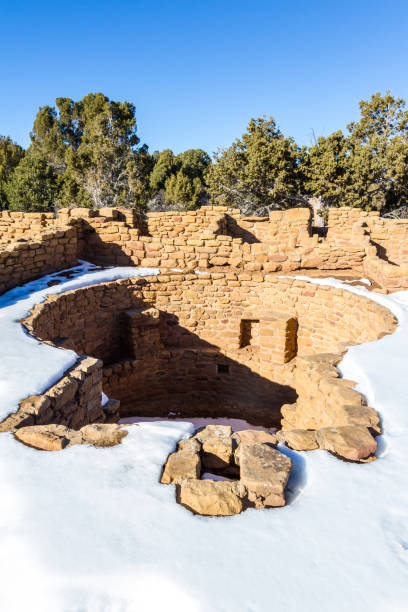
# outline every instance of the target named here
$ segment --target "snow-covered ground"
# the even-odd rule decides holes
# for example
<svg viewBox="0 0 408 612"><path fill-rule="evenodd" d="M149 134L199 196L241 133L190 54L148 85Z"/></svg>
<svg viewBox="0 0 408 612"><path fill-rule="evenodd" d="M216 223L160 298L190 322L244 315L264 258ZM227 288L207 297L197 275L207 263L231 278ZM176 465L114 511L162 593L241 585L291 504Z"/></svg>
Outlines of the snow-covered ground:
<svg viewBox="0 0 408 612"><path fill-rule="evenodd" d="M295 453L281 448L295 459L289 506L270 510L251 510L230 518L196 517L175 502L173 487L158 484L163 462L179 438L190 434L194 425L183 422L143 422L129 426L129 434L118 447L106 448L74 446L61 452L40 452L17 443L11 434L0 434L0 607L1 611L62 612L268 612L275 610L282 612L400 612L408 610L408 393L407 387L408 291L385 296L333 280L313 279L309 282L335 285L375 300L391 309L400 321L397 332L378 341L350 348L340 367L344 376L358 381L358 389L366 395L370 404L381 413L385 434L380 438L380 460L362 465L342 462L324 451ZM50 385L75 358L73 353L41 345L20 331L16 321L47 294L136 273L134 268L91 272L85 268L76 270L80 277L47 289L48 279L29 284L0 298L1 369L0 406L3 415L15 407L17 400Z"/></svg>

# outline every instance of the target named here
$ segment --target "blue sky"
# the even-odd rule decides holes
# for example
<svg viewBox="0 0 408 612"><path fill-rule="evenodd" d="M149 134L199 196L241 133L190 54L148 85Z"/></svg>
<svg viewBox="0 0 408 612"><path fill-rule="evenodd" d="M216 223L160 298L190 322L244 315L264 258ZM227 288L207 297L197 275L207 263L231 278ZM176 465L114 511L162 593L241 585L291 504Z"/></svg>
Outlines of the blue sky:
<svg viewBox="0 0 408 612"><path fill-rule="evenodd" d="M240 0L174 1L73 1L66 3L0 0L0 134L8 135L26 147L29 143L29 132L39 106L54 103L56 97L65 96L78 99L90 92L101 91L111 99L128 100L136 105L139 135L151 150L171 148L176 152L199 146L211 153L219 146L227 146L242 133L251 117L265 115L274 117L285 134L293 136L300 144L310 144L313 129L316 135L326 135L359 117L358 101L377 91L389 91L408 100L408 0L270 1L244 2Z"/></svg>

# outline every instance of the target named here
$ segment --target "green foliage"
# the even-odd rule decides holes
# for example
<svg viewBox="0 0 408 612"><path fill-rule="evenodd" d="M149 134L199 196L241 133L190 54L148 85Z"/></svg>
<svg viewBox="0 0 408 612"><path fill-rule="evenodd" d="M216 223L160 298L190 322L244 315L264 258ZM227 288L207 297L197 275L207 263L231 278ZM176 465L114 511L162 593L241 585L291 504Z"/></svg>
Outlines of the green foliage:
<svg viewBox="0 0 408 612"><path fill-rule="evenodd" d="M55 171L44 159L37 155L26 155L20 162L13 173L10 180L6 185L5 189L9 204L11 210L30 212L47 211L53 211L55 206L57 191L57 176Z"/></svg>
<svg viewBox="0 0 408 612"><path fill-rule="evenodd" d="M202 194L202 184L200 178L198 177L191 179L180 169L177 174L173 174L166 180L165 187L165 203L171 205L176 205L185 210L193 209L198 207L200 203Z"/></svg>
<svg viewBox="0 0 408 612"><path fill-rule="evenodd" d="M0 137L0 209L10 207L16 210L48 210L55 206L118 207L191 209L198 207L211 196L211 203L239 207L244 214L264 214L271 208L284 208L295 205L358 206L366 209L393 210L408 201L408 112L402 99L378 93L360 102L361 118L347 126L347 132L337 131L326 137L321 137L308 150L298 147L293 139L284 136L272 118L251 119L245 133L228 148L217 152L214 164L203 149L191 149L176 155L169 149L150 155L146 145L139 146L134 105L128 102L112 101L101 93L91 94L78 101L67 98L56 98L56 107L44 106L39 109L30 135L31 143L27 153L9 138Z"/></svg>
<svg viewBox="0 0 408 612"><path fill-rule="evenodd" d="M310 148L305 167L305 190L314 195L321 196L327 206L357 206L365 209L390 210L400 206L406 201L408 194L408 113L405 109L405 102L388 94L382 96L377 92L369 101L360 101L361 121L350 123L347 127L349 133L345 136L339 131L326 138L319 138L317 144Z"/></svg>
<svg viewBox="0 0 408 612"><path fill-rule="evenodd" d="M273 119L257 118L250 121L246 132L227 149L218 152L214 164L210 166L206 174L206 180L213 204L225 205L238 207L245 212L252 212L257 209L265 207L287 206L295 200L301 186L301 163L304 152L295 143L292 138L284 137Z"/></svg>
<svg viewBox="0 0 408 612"><path fill-rule="evenodd" d="M14 142L8 137L0 136L0 210L8 208L8 201L6 193L6 185L10 178L15 168L24 156L24 151L21 146Z"/></svg>
<svg viewBox="0 0 408 612"><path fill-rule="evenodd" d="M199 178L202 183L204 183L204 176L207 169L211 162L211 160L207 153L201 149L190 149L179 155L176 157L179 167L183 173L191 179Z"/></svg>
<svg viewBox="0 0 408 612"><path fill-rule="evenodd" d="M139 141L136 132L135 106L127 102L111 101L101 93L89 94L77 103L68 98L57 98L56 102L58 111L48 106L39 109L31 135L30 153L42 156L61 178L59 182L59 206L91 206L96 207L111 206L138 207L143 206L148 196L148 177L152 167L146 147L137 148Z"/></svg>
<svg viewBox="0 0 408 612"><path fill-rule="evenodd" d="M201 204L205 187L204 176L206 170L211 162L209 156L202 149L190 149L176 156L168 149L163 151L156 156L156 162L150 176L150 183L152 194L157 193L164 188L164 198L165 204L169 207L184 210L196 208Z"/></svg>
<svg viewBox="0 0 408 612"><path fill-rule="evenodd" d="M163 188L168 177L178 171L178 166L176 158L170 149L163 150L159 155L150 176L150 184L153 191L157 191Z"/></svg>

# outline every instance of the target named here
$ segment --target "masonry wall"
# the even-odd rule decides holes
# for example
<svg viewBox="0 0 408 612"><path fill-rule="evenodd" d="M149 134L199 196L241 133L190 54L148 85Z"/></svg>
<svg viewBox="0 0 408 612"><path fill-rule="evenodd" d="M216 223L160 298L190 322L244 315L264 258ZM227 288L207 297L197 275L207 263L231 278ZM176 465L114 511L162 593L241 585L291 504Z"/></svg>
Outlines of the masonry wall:
<svg viewBox="0 0 408 612"><path fill-rule="evenodd" d="M75 228L69 227L62 227L52 231L44 230L28 241L20 242L12 242L6 245L0 251L0 293L46 274L65 268L73 267L77 261L77 236Z"/></svg>
<svg viewBox="0 0 408 612"><path fill-rule="evenodd" d="M104 391L122 402L122 415L145 414L167 416L169 412L180 413L184 416L205 415L251 416L251 423L275 425L280 418L280 407L297 399L294 374L296 359L283 363L276 359L268 343L270 332L261 326L256 342L241 347L241 325L243 319L256 322L271 319L276 320L278 312L284 315L282 320L296 319L298 324L296 350L291 354L304 355L343 352L345 345L370 341L394 330L395 320L388 310L365 298L340 290L288 278L267 277L259 273L214 273L210 274L162 274L156 277L125 279L82 289L51 297L36 307L25 322L27 329L37 337L60 345L63 337L63 347L105 359ZM130 358L123 336L123 322L129 308L154 307L159 312L160 346L155 351Z"/></svg>
<svg viewBox="0 0 408 612"><path fill-rule="evenodd" d="M344 246L348 246L358 239L358 228L363 227L365 233L369 238L370 244L376 246L378 255L384 260L395 265L401 265L408 264L408 219L392 219L380 217L379 211L372 211L368 212L357 208L334 208L329 211L328 230L328 239Z"/></svg>
<svg viewBox="0 0 408 612"><path fill-rule="evenodd" d="M113 400L102 406L102 361L89 357L83 357L78 359L75 365L67 371L61 379L42 394L28 397L21 402L16 412L10 415L0 423L0 432L13 431L22 427L34 425L44 425L52 423L60 424L75 429L79 429L85 425L97 422L113 422L119 419L119 403Z"/></svg>
<svg viewBox="0 0 408 612"><path fill-rule="evenodd" d="M5 244L24 239L32 240L35 235L41 232L45 228L50 229L56 225L56 221L54 213L29 213L6 211L0 211L0 244Z"/></svg>
<svg viewBox="0 0 408 612"><path fill-rule="evenodd" d="M78 257L102 265L126 265L159 268L166 270L218 270L226 267L250 272L283 273L314 269L325 271L346 270L368 274L387 292L408 287L408 221L381 219L376 212L367 213L358 209L330 209L327 239L313 232L310 210L298 208L285 211L272 211L268 218L241 218L239 211L223 207L204 207L199 210L183 214L173 213L149 213L145 219L130 209L62 209L56 218L52 213L16 213L2 212L0 216L0 291L55 270L73 265Z"/></svg>

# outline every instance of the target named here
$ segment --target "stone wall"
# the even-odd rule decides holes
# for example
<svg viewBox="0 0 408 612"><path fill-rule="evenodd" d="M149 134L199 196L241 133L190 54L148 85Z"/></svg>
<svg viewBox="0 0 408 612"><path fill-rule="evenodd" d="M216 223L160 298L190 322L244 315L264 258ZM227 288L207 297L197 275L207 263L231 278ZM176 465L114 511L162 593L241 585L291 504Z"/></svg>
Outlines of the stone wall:
<svg viewBox="0 0 408 612"><path fill-rule="evenodd" d="M149 213L145 219L132 210L111 208L95 210L83 208L60 210L57 218L51 213L0 213L0 254L1 266L0 291L58 269L73 265L77 257L102 265L129 265L187 270L208 270L226 267L252 272L283 273L314 269L325 271L344 270L368 274L387 292L408 287L408 224L406 220L381 219L377 213L345 208L330 209L327 238L320 235L311 228L311 212L307 209L296 208L285 211L272 211L268 218L242 218L238 210L221 207L204 207L188 213Z"/></svg>
<svg viewBox="0 0 408 612"><path fill-rule="evenodd" d="M81 357L74 366L67 371L61 379L42 394L29 397L22 401L16 413L10 415L0 423L0 432L13 431L22 427L55 423L75 429L79 429L85 425L97 422L112 422L119 418L118 408L119 404L115 401L109 401L102 407L102 361L90 357Z"/></svg>
<svg viewBox="0 0 408 612"><path fill-rule="evenodd" d="M21 239L26 239L30 240L44 229L51 229L56 223L55 215L52 213L29 213L5 211L0 211L0 244L5 244L17 241Z"/></svg>
<svg viewBox="0 0 408 612"><path fill-rule="evenodd" d="M104 360L104 391L121 402L122 416L131 414L165 416L170 412L189 416L232 416L246 418L256 424L275 425L279 423L281 405L296 401L296 373L300 357L324 352L342 353L346 345L370 341L395 330L395 320L389 311L366 298L344 291L289 278L268 277L260 273L227 273L204 274L161 274L156 277L136 277L75 290L49 298L35 308L24 323L29 331L38 338Z"/></svg>
<svg viewBox="0 0 408 612"><path fill-rule="evenodd" d="M77 234L75 228L68 226L52 230L45 229L31 236L30 240L20 238L21 241L6 243L0 251L0 293L46 274L62 269L74 266L77 261Z"/></svg>

